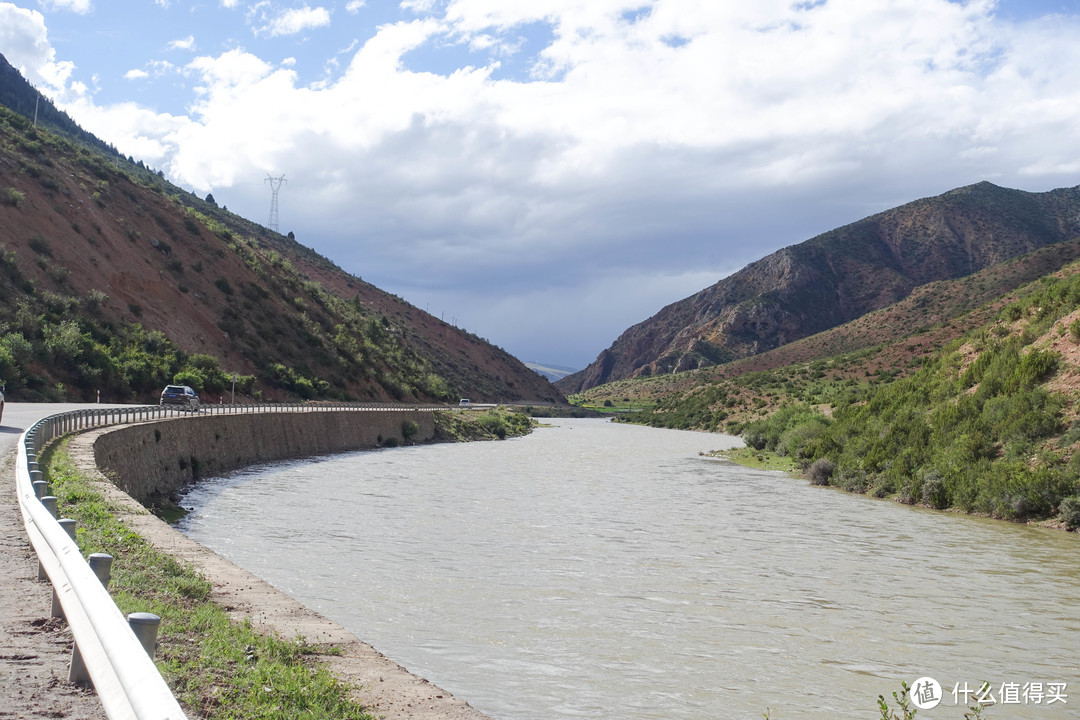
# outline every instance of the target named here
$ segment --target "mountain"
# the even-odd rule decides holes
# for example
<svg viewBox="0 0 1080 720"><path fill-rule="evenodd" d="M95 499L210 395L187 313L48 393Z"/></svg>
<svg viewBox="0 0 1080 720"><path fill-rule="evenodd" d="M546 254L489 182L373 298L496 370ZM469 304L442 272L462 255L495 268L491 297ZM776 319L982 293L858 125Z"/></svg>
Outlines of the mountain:
<svg viewBox="0 0 1080 720"><path fill-rule="evenodd" d="M1045 286L1080 273L1080 236L991 266L969 276L922 285L901 301L845 324L751 357L686 372L613 381L581 392L574 401L587 408L636 409L632 421L661 427L705 430L736 429L747 422L759 420L794 402L827 407L854 388L884 384L917 371L928 356L991 323L1003 308L1041 291Z"/></svg>
<svg viewBox="0 0 1080 720"><path fill-rule="evenodd" d="M552 382L559 380L575 372L573 368L549 364L550 363L540 363L525 361L525 365L536 372L542 375Z"/></svg>
<svg viewBox="0 0 1080 720"><path fill-rule="evenodd" d="M652 402L636 393L637 411L621 415L622 420L661 427L723 431L741 434L748 447L736 454L745 462L764 463L773 454L769 467L804 470L812 484L826 484L897 501L1071 529L1080 526L1080 418L1075 400L1080 390L1080 262L1074 261L919 335L841 355L723 378L707 378L715 368L672 376L626 380L589 390L588 394L606 392L619 399L652 384ZM1061 246L1074 256L1080 248L1080 239L1036 251L1038 255ZM867 321L891 323L881 314L902 312L898 305L869 315ZM699 383L691 387L687 377L696 375Z"/></svg>
<svg viewBox="0 0 1080 720"><path fill-rule="evenodd" d="M937 280L958 278L1029 251L1080 236L1080 187L1033 193L1004 188L983 182L894 208L773 253L693 296L669 305L649 319L628 329L587 368L556 383L561 390L570 394L618 379L649 376L717 365L752 356L848 322L908 296L915 288Z"/></svg>
<svg viewBox="0 0 1080 720"><path fill-rule="evenodd" d="M539 400L562 403L561 393L510 354L363 281L293 239L271 231L166 182L161 174L106 150L101 142L87 144L71 126L61 135L32 124L33 108L7 70L0 66L0 99L19 98L20 113L0 107L0 381L6 382L9 400L90 400L155 402L164 384L176 382L197 386L205 401L230 400L234 374L239 395L266 399L447 400L469 397L476 401Z"/></svg>

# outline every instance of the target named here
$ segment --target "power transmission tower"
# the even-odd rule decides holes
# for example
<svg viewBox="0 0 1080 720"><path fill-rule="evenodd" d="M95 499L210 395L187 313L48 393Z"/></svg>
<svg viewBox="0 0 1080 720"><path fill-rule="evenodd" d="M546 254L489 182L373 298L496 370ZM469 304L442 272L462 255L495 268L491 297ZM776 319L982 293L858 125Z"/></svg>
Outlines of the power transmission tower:
<svg viewBox="0 0 1080 720"><path fill-rule="evenodd" d="M278 192L282 183L285 182L284 175L276 178L268 174L265 182L270 182L272 193L272 199L268 227L271 231L279 232Z"/></svg>

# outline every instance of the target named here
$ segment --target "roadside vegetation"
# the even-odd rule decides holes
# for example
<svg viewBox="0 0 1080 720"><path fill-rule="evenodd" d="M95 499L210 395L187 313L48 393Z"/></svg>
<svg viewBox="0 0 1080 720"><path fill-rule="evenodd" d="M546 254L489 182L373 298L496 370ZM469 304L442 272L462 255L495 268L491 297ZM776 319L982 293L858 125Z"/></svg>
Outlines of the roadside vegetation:
<svg viewBox="0 0 1080 720"><path fill-rule="evenodd" d="M92 482L77 470L67 453L66 440L45 451L42 463L53 493L58 497L62 516L77 520L77 542L83 553L104 552L114 556L110 591L121 612L149 611L161 617L156 659L159 669L190 718L340 718L356 720L374 720L362 705L350 698L350 688L336 679L317 659L336 653L332 646L318 646L256 632L249 623L232 621L225 609L211 601L211 583L188 566L155 549L116 518L115 511L95 489Z"/></svg>
<svg viewBox="0 0 1080 720"><path fill-rule="evenodd" d="M187 384L214 395L231 388L233 372L222 368L216 356L184 353L161 332L147 330L137 323L118 324L104 320L98 310L108 296L98 290L81 297L39 289L18 269L14 253L0 245L0 301L12 299L7 290L12 285L25 287L28 293L11 304L0 307L0 378L6 383L9 395L16 399L43 401L95 400L97 391L113 402L124 401L153 402L167 383ZM243 395L252 395L256 377L237 372L236 390Z"/></svg>

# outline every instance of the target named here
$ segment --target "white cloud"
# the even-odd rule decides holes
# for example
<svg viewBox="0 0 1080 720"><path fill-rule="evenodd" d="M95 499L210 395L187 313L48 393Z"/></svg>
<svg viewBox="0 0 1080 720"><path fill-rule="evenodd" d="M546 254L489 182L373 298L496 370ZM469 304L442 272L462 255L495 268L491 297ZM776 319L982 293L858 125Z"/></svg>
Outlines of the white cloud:
<svg viewBox="0 0 1080 720"><path fill-rule="evenodd" d="M177 39L169 42L166 47L169 50L193 50L195 47L195 40L193 35L189 35L185 38Z"/></svg>
<svg viewBox="0 0 1080 720"><path fill-rule="evenodd" d="M198 57L183 69L195 85L189 117L158 115L129 106L98 108L81 99L76 118L124 151L166 169L171 178L259 221L268 207L265 173L287 173L290 183L281 198L281 226L354 272L405 295L437 297L471 329L504 345L497 333L527 334L529 328L552 328L570 315L597 343L584 362L626 327L624 309L640 320L679 293L689 294L763 254L892 205L986 178L1032 190L1075 184L1080 165L1080 72L1080 24L1074 16L1019 24L996 20L990 0L835 0L812 6L776 0L747 3L658 0L644 7L639 0L546 0L519 4L496 0L411 1L400 4L417 19L384 25L343 59L344 71L305 85L304 55L271 63L243 49ZM22 48L23 65L47 69L63 80L63 66L55 63L40 15L0 2L0 39L18 21L11 43ZM412 51L454 42L487 52L489 61L436 73L408 70ZM269 3L255 3L246 18L268 36L295 34L329 21L329 12L315 7L271 18ZM514 53L533 59L533 81L509 78L496 64ZM521 42L537 22L550 28L550 43L541 48ZM485 278L486 296L452 286L477 273ZM522 320L534 300L564 316Z"/></svg>
<svg viewBox="0 0 1080 720"><path fill-rule="evenodd" d="M328 26L330 22L330 12L322 7L311 8L306 6L302 8L288 10L270 19L266 25L256 29L256 34L271 37L277 37L297 34L310 30Z"/></svg>
<svg viewBox="0 0 1080 720"><path fill-rule="evenodd" d="M160 77L174 71L176 66L167 61L152 61L146 64L145 69L131 69L124 74L124 78L130 80L137 80L148 79L152 77Z"/></svg>
<svg viewBox="0 0 1080 720"><path fill-rule="evenodd" d="M20 71L27 80L55 97L59 97L65 92L75 65L69 61L56 61L54 50L49 43L43 16L37 11L20 8L10 3L0 2L0 50L11 65Z"/></svg>
<svg viewBox="0 0 1080 720"><path fill-rule="evenodd" d="M54 9L67 10L79 14L89 14L93 9L91 0L40 0L43 7L50 9Z"/></svg>
<svg viewBox="0 0 1080 720"><path fill-rule="evenodd" d="M367 4L365 0L350 0L346 6L346 11L352 14L358 13L360 9L364 8Z"/></svg>
<svg viewBox="0 0 1080 720"><path fill-rule="evenodd" d="M176 137L184 127L192 123L188 118L153 112L134 103L123 103L104 107L94 104L86 95L64 105L64 110L78 119L81 125L100 137L106 137L124 154L139 160L156 169L166 169L176 149Z"/></svg>
<svg viewBox="0 0 1080 720"><path fill-rule="evenodd" d="M402 9L411 11L418 14L424 14L432 12L436 6L436 0L401 0L400 5Z"/></svg>

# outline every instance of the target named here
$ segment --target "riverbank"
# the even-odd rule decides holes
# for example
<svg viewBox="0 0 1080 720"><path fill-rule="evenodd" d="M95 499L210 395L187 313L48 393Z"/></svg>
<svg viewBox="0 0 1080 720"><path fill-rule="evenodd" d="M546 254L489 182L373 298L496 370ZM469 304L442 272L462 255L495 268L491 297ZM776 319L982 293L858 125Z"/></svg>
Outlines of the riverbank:
<svg viewBox="0 0 1080 720"><path fill-rule="evenodd" d="M238 418L186 418L170 422L91 431L72 437L67 446L73 464L100 495L117 520L155 549L191 568L208 583L208 598L235 620L259 633L302 645L304 657L325 667L348 688L351 699L385 720L411 719L483 720L487 716L389 659L339 625L310 610L248 572L189 539L151 513L142 504L103 475L98 463L103 463L113 480L151 503L197 480L202 467L219 471L252 463L236 460L254 454L267 460L313 453L299 453L295 429L284 414L273 418L249 450L238 449L229 441L252 430L247 422L232 426L206 420L234 420ZM432 413L363 413L361 418L374 421L361 431L351 428L351 444L372 447L387 447L417 440L424 442L507 436L528 433L532 423L511 413L439 413L438 426ZM327 430L312 431L310 425L340 425L342 418L303 414L304 437L321 437ZM211 686L187 704L194 711L221 703ZM196 642L194 638L179 637L167 642ZM353 426L358 415L350 413Z"/></svg>
<svg viewBox="0 0 1080 720"><path fill-rule="evenodd" d="M963 514L997 521L1028 525L1067 532L1074 531L1067 522L1059 517L1037 520L1022 521L1008 520L988 514L973 511L969 512L956 508L935 508L928 504L912 502L898 493L883 495L872 492L867 487L861 490L853 488L837 486L830 483L813 483L805 471L792 459L768 450L758 450L748 447L709 451L702 456L724 459L746 468L785 472L796 475L807 480L809 484L853 494L864 495L877 499L886 500L927 510L934 510L950 514Z"/></svg>
<svg viewBox="0 0 1080 720"><path fill-rule="evenodd" d="M153 508L171 505L180 490L204 477L223 474L252 464L356 450L432 441L436 437L435 413L430 411L390 410L365 412L361 411L297 412L183 417L111 428L95 435L94 455L98 468L122 490L144 506Z"/></svg>
<svg viewBox="0 0 1080 720"><path fill-rule="evenodd" d="M800 469L797 464L789 458L766 451L760 451L745 446L737 448L711 451L703 454L703 456L718 458L730 461L744 467L755 469L772 470L793 473L800 473Z"/></svg>

